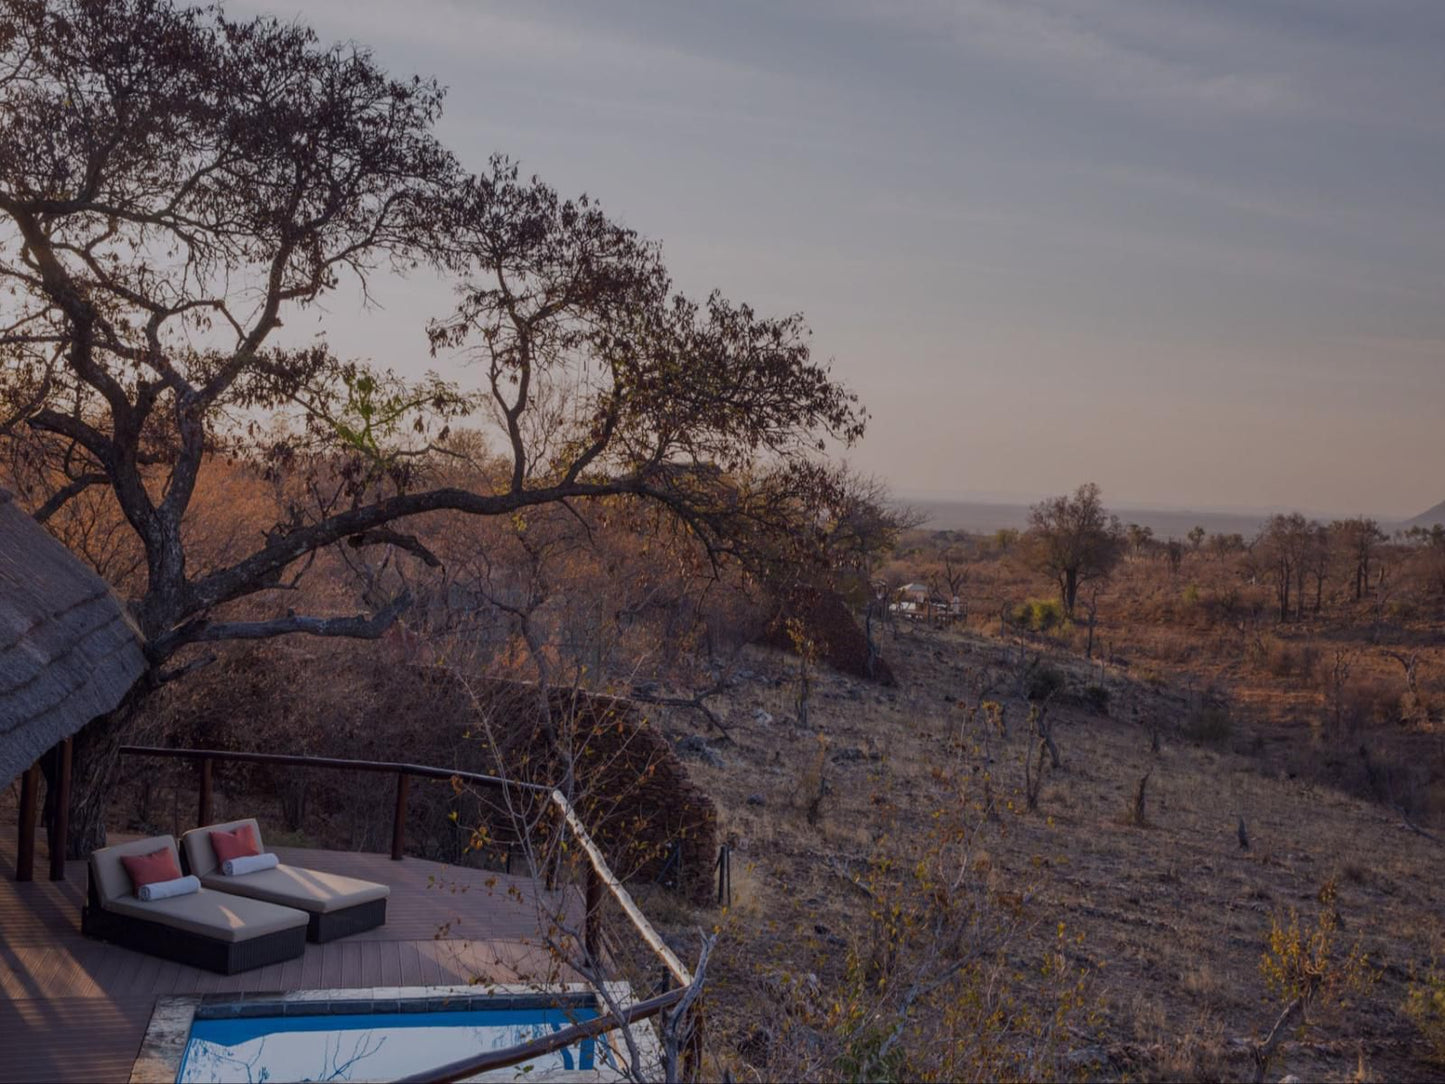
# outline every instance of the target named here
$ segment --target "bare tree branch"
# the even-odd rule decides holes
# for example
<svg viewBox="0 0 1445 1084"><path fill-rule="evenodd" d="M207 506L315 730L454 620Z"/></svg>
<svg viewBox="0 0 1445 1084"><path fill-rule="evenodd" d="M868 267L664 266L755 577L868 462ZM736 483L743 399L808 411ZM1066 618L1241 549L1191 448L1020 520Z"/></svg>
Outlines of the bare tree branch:
<svg viewBox="0 0 1445 1084"><path fill-rule="evenodd" d="M380 638L413 600L407 591L386 607L372 615L322 618L293 614L265 621L213 623L203 620L189 623L176 630L162 645L167 652L172 652L182 644L231 640L260 639L299 633L321 637L341 637L372 640Z"/></svg>

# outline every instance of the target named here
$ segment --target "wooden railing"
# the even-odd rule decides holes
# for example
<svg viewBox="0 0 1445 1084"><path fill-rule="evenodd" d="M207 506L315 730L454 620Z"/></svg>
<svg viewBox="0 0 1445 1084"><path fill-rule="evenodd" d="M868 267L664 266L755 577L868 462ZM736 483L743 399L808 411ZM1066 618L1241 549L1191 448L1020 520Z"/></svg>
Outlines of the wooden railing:
<svg viewBox="0 0 1445 1084"><path fill-rule="evenodd" d="M461 782L539 796L553 803L587 860L583 942L588 957L596 962L602 959L600 917L604 891L612 896L650 951L659 959L677 986L664 994L636 1004L618 1014L608 1013L541 1039L502 1050L493 1051L417 1074L407 1081L455 1081L483 1072L518 1064L583 1039L662 1013L680 1003L694 977L646 918L586 830L574 806L560 790L541 784L521 782L476 772L400 762L383 762L301 755L143 746L122 746L121 755L183 759L199 764L198 825L213 823L213 764L231 762L389 774L395 776L395 804L393 813L391 859L403 860L409 782L412 777ZM694 1001L693 1038L688 1047L689 1076L696 1077L701 1037L701 1011Z"/></svg>

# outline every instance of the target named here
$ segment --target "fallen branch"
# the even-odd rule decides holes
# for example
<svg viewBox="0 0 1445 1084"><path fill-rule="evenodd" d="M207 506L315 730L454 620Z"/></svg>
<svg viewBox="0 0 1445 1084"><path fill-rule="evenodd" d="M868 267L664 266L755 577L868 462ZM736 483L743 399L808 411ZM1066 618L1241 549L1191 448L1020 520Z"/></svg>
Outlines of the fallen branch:
<svg viewBox="0 0 1445 1084"><path fill-rule="evenodd" d="M705 703L706 699L725 691L725 685L721 682L695 693L692 697L670 696L659 695L634 688L629 697L632 701L667 706L689 708L700 712L709 723L726 737L731 738L731 731Z"/></svg>
<svg viewBox="0 0 1445 1084"><path fill-rule="evenodd" d="M1417 825L1402 815L1400 826L1435 843L1440 844L1443 842L1440 837L1428 831Z"/></svg>

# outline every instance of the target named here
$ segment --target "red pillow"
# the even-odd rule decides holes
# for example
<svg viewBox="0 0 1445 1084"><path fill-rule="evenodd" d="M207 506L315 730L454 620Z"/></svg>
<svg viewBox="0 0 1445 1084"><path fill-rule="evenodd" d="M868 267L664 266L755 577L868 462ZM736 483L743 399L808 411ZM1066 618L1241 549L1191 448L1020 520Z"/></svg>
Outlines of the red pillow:
<svg viewBox="0 0 1445 1084"><path fill-rule="evenodd" d="M210 831L209 837L218 864L237 858L258 855L260 850L254 829L251 824L244 824L230 831Z"/></svg>
<svg viewBox="0 0 1445 1084"><path fill-rule="evenodd" d="M177 879L182 876L174 852L168 848L162 848L144 855L122 855L121 860L136 890L145 885Z"/></svg>

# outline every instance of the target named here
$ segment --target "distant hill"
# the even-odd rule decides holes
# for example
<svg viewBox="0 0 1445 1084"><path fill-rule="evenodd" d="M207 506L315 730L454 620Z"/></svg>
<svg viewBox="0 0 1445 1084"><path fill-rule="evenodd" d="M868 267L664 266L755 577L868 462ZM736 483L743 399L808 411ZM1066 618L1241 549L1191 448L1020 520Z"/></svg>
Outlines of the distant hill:
<svg viewBox="0 0 1445 1084"><path fill-rule="evenodd" d="M1427 527L1438 525L1445 525L1445 500L1432 508L1408 521L1405 525L1407 528L1416 526Z"/></svg>

